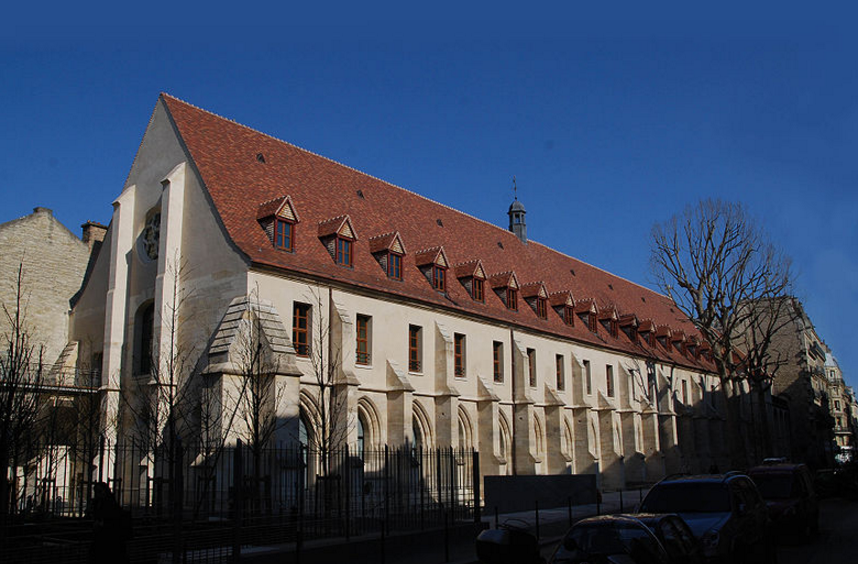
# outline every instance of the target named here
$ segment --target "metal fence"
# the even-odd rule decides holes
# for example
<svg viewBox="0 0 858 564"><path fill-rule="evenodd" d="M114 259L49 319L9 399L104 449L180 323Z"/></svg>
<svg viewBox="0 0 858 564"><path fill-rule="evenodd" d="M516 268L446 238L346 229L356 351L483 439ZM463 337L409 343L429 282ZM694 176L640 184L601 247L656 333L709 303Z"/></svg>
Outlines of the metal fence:
<svg viewBox="0 0 858 564"><path fill-rule="evenodd" d="M304 541L321 538L343 538L439 527L458 521L479 519L479 455L474 450L394 448L321 450L300 445L256 449L243 445L209 449L177 443L150 450L134 444L101 445L83 461L68 453L51 477L47 466L36 464L18 485L16 524L7 526L0 561L34 564L41 561L61 562L86 561L92 532L89 511L95 482L105 481L133 525L133 536L127 543L134 562L226 562L250 547L286 548L300 551Z"/></svg>

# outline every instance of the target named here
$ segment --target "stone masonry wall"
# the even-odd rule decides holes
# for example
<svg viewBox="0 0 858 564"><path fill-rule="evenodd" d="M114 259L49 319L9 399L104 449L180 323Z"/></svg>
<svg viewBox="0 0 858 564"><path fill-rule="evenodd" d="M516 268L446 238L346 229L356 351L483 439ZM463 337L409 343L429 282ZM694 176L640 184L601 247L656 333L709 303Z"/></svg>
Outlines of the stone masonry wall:
<svg viewBox="0 0 858 564"><path fill-rule="evenodd" d="M26 316L25 321L31 333L32 342L37 345L45 344L45 362L51 365L55 362L67 343L69 300L80 288L89 258L89 247L54 218L51 209L37 207L32 214L0 225L0 304L5 305L10 311L14 308L18 267L23 263L23 303ZM8 333L9 325L4 316L0 321L0 334L5 338Z"/></svg>

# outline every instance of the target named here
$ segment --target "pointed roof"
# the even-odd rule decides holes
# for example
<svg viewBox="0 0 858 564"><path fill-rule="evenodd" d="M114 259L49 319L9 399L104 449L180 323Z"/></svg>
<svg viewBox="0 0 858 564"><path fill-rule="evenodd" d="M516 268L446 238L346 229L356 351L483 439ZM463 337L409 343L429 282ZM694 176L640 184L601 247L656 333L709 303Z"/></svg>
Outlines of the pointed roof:
<svg viewBox="0 0 858 564"><path fill-rule="evenodd" d="M318 233L334 233L344 226L332 219L350 218L348 226L356 233L397 233L414 248L441 247L452 265L480 257L484 271L506 273L506 283L518 283L512 272L521 273L531 280L543 280L548 288L562 288L577 296L587 296L599 303L613 303L621 310L697 334L692 324L671 310L673 303L665 296L535 242L523 243L511 232L324 157L196 107L163 93L160 100L186 153L190 167L198 177L226 237L251 265L331 279L375 292L412 300L437 307L491 318L501 322L605 347L603 340L580 325L565 325L562 319L538 320L527 311L508 310L500 299L489 297L483 302L473 302L463 285L450 285L446 296L423 284L420 276L404 276L402 282L378 275L377 262L371 258L371 244L366 238L354 241L354 267L346 271L332 263ZM296 253L277 252L257 218L262 204L288 194L304 225L320 225L320 230L301 228L295 230ZM637 355L637 348L615 339L606 346ZM688 363L681 355L659 350L652 353L680 363ZM403 269L417 268L413 263L404 265Z"/></svg>
<svg viewBox="0 0 858 564"><path fill-rule="evenodd" d="M352 225L351 221L348 215L342 215L337 217L321 221L318 228L318 237L324 237L338 235L351 239L358 239Z"/></svg>
<svg viewBox="0 0 858 564"><path fill-rule="evenodd" d="M574 307L575 302L572 293L569 291L560 291L558 292L554 292L549 295L549 299L551 306L556 307L567 306Z"/></svg>
<svg viewBox="0 0 858 564"><path fill-rule="evenodd" d="M536 297L547 298L548 294L545 285L541 280L536 282L530 282L521 286L520 289L522 297L527 298Z"/></svg>
<svg viewBox="0 0 858 564"><path fill-rule="evenodd" d="M389 232L369 238L370 252L375 253L386 251L392 251L401 254L406 254L406 251L400 235L398 231Z"/></svg>
<svg viewBox="0 0 858 564"><path fill-rule="evenodd" d="M415 263L419 266L423 266L433 264L447 268L449 264L443 249L444 248L439 246L419 251L415 253Z"/></svg>
<svg viewBox="0 0 858 564"><path fill-rule="evenodd" d="M273 216L277 216L297 222L299 219L289 196L285 195L277 198L274 198L260 204L257 214L257 219L264 219Z"/></svg>
<svg viewBox="0 0 858 564"><path fill-rule="evenodd" d="M455 268L456 276L458 278L479 278L486 279L486 274L481 261L477 259L466 262L457 264Z"/></svg>

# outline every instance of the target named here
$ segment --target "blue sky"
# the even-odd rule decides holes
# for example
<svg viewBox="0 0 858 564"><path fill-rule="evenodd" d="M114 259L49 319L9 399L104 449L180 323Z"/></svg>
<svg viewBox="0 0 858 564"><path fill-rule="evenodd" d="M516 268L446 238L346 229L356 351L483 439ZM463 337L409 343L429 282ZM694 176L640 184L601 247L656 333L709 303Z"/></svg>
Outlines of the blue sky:
<svg viewBox="0 0 858 564"><path fill-rule="evenodd" d="M803 21L799 14L790 21L709 19L561 21L537 26L535 15L517 26L512 19L453 25L398 25L393 21L370 24L281 28L78 28L6 28L0 36L0 171L3 195L0 222L28 214L34 206L47 206L74 232L88 218L107 223L160 90L494 223L504 225L516 175L531 238L634 281L650 286L649 234L652 223L668 218L703 196L743 202L792 258L800 275L798 293L822 337L834 349L849 382L858 384L858 356L850 323L858 317L858 197L856 193L858 134L858 41L850 29L821 20Z"/></svg>

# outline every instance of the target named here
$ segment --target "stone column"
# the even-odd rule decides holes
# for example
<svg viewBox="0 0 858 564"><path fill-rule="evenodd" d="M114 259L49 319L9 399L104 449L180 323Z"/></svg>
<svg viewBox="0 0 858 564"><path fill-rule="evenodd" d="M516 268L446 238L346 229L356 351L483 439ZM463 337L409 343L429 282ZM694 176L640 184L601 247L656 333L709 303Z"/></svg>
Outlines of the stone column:
<svg viewBox="0 0 858 564"><path fill-rule="evenodd" d="M447 448L455 444L454 435L457 431L457 422L456 418L459 392L451 384L454 373L454 347L453 336L445 325L435 322L434 373L435 402L434 419L436 442L436 447Z"/></svg>
<svg viewBox="0 0 858 564"><path fill-rule="evenodd" d="M545 448L543 468L545 474L560 474L566 472L567 461L563 453L562 444L563 430L563 402L547 384L544 387L545 405L544 409L545 421Z"/></svg>
<svg viewBox="0 0 858 564"><path fill-rule="evenodd" d="M513 467L513 473L520 475L531 475L535 473L535 466L536 462L531 452L531 435L533 416L533 401L528 392L527 369L528 362L526 352L517 340L511 339L513 389L515 390L513 416L513 435L512 439L514 452Z"/></svg>
<svg viewBox="0 0 858 564"><path fill-rule="evenodd" d="M411 440L411 428L413 417L413 396L414 388L409 382L406 372L393 361L387 360L386 378L387 414L387 444L394 448L404 445Z"/></svg>

